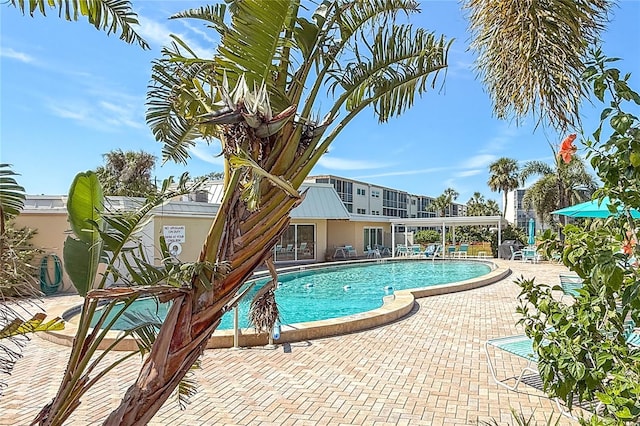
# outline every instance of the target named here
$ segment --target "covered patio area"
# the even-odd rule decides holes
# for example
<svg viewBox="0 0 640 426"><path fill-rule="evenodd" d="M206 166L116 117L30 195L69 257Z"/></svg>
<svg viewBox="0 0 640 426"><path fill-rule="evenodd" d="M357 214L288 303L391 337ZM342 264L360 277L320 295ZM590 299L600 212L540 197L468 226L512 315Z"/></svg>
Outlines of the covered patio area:
<svg viewBox="0 0 640 426"><path fill-rule="evenodd" d="M396 245L395 238L396 228L403 226L406 234L407 232L407 227L430 227L441 228L442 242L442 247L446 247L446 228L451 227L455 242L455 226L493 226L497 227L498 246L502 244L501 237L501 231L503 224L506 224L506 220L501 216L462 216L460 217L446 217L424 218L395 218L390 220L391 224L392 248L392 256L395 256L395 249Z"/></svg>

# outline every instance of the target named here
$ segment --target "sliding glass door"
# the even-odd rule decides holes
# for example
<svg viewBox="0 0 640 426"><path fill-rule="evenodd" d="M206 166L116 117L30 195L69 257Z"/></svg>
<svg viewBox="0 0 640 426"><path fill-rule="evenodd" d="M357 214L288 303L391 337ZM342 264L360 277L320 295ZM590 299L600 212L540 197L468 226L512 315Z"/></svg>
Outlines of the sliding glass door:
<svg viewBox="0 0 640 426"><path fill-rule="evenodd" d="M315 260L315 225L311 224L292 224L282 236L280 241L274 249L274 261L288 261L311 260Z"/></svg>

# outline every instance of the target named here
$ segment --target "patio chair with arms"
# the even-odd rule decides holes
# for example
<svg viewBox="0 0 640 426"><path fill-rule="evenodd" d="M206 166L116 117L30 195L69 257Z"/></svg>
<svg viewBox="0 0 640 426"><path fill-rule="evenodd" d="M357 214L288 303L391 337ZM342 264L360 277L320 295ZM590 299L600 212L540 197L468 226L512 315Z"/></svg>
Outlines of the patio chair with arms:
<svg viewBox="0 0 640 426"><path fill-rule="evenodd" d="M523 252L520 250L514 251L513 246L509 246L509 247L511 254L510 260L516 260L516 258L519 258L521 261L523 258Z"/></svg>
<svg viewBox="0 0 640 426"><path fill-rule="evenodd" d="M578 290L583 286L583 279L576 275L559 274L560 284L563 294L562 298L569 296L574 298L579 295Z"/></svg>

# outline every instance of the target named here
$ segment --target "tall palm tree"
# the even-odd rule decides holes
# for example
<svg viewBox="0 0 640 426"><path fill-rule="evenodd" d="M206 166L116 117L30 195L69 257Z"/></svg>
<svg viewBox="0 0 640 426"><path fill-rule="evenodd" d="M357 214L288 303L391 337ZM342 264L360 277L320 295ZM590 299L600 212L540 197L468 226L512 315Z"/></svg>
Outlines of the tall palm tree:
<svg viewBox="0 0 640 426"><path fill-rule="evenodd" d="M552 145L555 161L553 166L540 161L532 161L525 163L520 173L520 177L523 184L529 177L537 175L541 177L526 190L523 199L523 208L533 208L541 222L550 222L550 212L562 208L588 200L597 186L593 176L588 172L584 162L580 157L574 156L568 164L560 159ZM565 216L565 225L567 219Z"/></svg>
<svg viewBox="0 0 640 426"><path fill-rule="evenodd" d="M579 125L580 119L578 112L582 97L587 95L581 78L584 68L583 60L589 47L599 42L600 35L608 21L608 11L616 2L605 0L567 1L561 0L550 0L542 2L527 0L496 2L481 0L464 0L464 6L469 12L469 28L472 33L471 47L477 54L476 68L493 102L494 113L499 118L515 117L517 122L532 113L538 124L545 121L561 131Z"/></svg>
<svg viewBox="0 0 640 426"><path fill-rule="evenodd" d="M443 194L446 198L448 204L449 216L452 216L452 203L458 198L459 194L455 189L451 188L447 188L443 193Z"/></svg>
<svg viewBox="0 0 640 426"><path fill-rule="evenodd" d="M57 12L61 17L63 10L65 19L69 21L77 21L79 16L86 17L89 23L97 29L105 31L109 34L120 32L120 39L130 44L136 43L145 50L150 48L146 41L135 31L134 26L138 24L137 16L132 10L130 1L125 0L29 0L9 0L9 4L19 9L23 14L28 10L32 17L37 9L44 17L48 8Z"/></svg>
<svg viewBox="0 0 640 426"><path fill-rule="evenodd" d="M507 204L507 193L518 188L520 183L518 173L519 167L517 161L514 159L503 157L490 164L489 168L490 176L487 184L491 190L498 193L502 192L503 196L503 216L506 216Z"/></svg>
<svg viewBox="0 0 640 426"><path fill-rule="evenodd" d="M224 195L197 263L204 265L191 281L183 283L134 384L129 388L120 405L107 419L106 424L145 425L168 398L191 366L203 352L209 337L218 325L222 316L236 301L237 292L256 267L269 261L273 247L289 226L289 213L304 198L297 190L310 171L344 127L364 108L371 106L381 123L399 115L412 105L416 94L422 94L434 83L439 71L445 68L449 43L443 38L411 25L395 25L394 18L399 13L411 14L420 11L414 0L382 0L362 2L324 1L310 17L298 0L271 0L267 9L262 0L240 0L186 11L173 17L200 19L219 34L220 41L213 58L200 58L180 39L163 50L163 58L154 62L148 97L147 120L158 141L164 144L163 159L186 162L189 148L197 138L220 140L224 160ZM54 402L43 409L37 420L46 425L56 401L70 394L63 382ZM328 89L333 103L320 119L320 105L328 105L324 95ZM100 294L109 298L109 289Z"/></svg>

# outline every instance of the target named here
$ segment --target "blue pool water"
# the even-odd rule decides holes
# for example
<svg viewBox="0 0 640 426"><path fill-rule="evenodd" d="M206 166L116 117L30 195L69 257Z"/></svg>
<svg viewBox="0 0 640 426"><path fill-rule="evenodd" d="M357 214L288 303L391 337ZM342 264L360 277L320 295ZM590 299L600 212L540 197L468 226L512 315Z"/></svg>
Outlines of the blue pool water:
<svg viewBox="0 0 640 426"><path fill-rule="evenodd" d="M288 324L334 318L369 311L382 306L384 296L390 294L395 290L418 288L461 281L483 275L491 271L487 264L476 262L437 262L416 260L412 261L373 263L329 267L289 273L279 275L279 285L275 293L283 324ZM159 304L153 299L143 299L135 302L127 311L134 309L137 314L131 315L124 314L116 323L114 329L130 329L137 317L154 318L160 322L165 316L170 304ZM250 302L257 291L268 280L262 280L252 288L239 305L240 327L245 328L250 326L247 319ZM218 329L233 329L233 315L230 311L224 316Z"/></svg>

